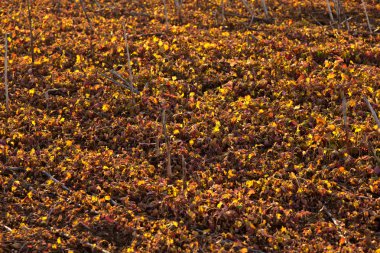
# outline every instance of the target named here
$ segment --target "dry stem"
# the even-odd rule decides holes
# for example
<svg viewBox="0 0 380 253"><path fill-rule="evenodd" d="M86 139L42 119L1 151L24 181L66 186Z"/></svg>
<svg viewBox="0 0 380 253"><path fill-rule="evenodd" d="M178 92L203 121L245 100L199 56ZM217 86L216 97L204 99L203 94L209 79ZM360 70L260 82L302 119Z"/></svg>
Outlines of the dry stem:
<svg viewBox="0 0 380 253"><path fill-rule="evenodd" d="M365 101L370 110L373 117L379 128L380 130L380 122L378 117L372 106L366 97L364 96L363 98Z"/></svg>
<svg viewBox="0 0 380 253"><path fill-rule="evenodd" d="M167 133L166 124L166 114L165 110L163 110L162 117L162 124L163 132L165 139L166 144L167 158L167 176L170 177L172 176L171 160L170 147L170 141L169 137Z"/></svg>
<svg viewBox="0 0 380 253"><path fill-rule="evenodd" d="M32 26L31 8L31 4L30 1L32 0L29 0L27 1L28 5L28 16L29 22L30 38L30 47L32 60L32 64L34 64L35 57L34 54L34 40L32 30L33 29Z"/></svg>
<svg viewBox="0 0 380 253"><path fill-rule="evenodd" d="M366 4L364 0L360 1L362 2L362 4L366 18L367 23L370 33L372 33L372 30L368 14L366 7Z"/></svg>
<svg viewBox="0 0 380 253"><path fill-rule="evenodd" d="M4 76L5 90L6 108L7 112L9 112L9 91L8 82L8 34L5 34L5 49L4 66Z"/></svg>

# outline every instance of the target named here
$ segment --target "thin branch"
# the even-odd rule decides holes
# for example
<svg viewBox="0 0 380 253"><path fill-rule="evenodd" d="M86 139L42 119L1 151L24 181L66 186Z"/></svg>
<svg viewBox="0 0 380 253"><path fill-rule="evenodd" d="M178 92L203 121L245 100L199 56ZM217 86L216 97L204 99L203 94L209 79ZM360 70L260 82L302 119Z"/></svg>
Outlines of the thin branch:
<svg viewBox="0 0 380 253"><path fill-rule="evenodd" d="M242 0L243 3L250 14L251 15L251 19L253 19L255 15L254 14L251 7L247 1L248 0Z"/></svg>
<svg viewBox="0 0 380 253"><path fill-rule="evenodd" d="M331 0L326 0L327 7L330 19L333 24L335 22L334 19L331 8L330 1Z"/></svg>
<svg viewBox="0 0 380 253"><path fill-rule="evenodd" d="M134 80L133 73L132 71L130 55L128 43L128 35L126 31L125 23L123 21L123 29L125 44L127 56L128 63L128 67L129 75L130 84L133 88Z"/></svg>
<svg viewBox="0 0 380 253"><path fill-rule="evenodd" d="M341 4L339 0L333 0L336 14L338 21L338 28L340 28L341 16Z"/></svg>
<svg viewBox="0 0 380 253"><path fill-rule="evenodd" d="M170 141L169 137L167 133L166 124L166 114L165 110L163 110L162 117L162 122L163 132L165 139L166 144L167 158L167 176L170 177L172 176L171 160L170 147Z"/></svg>
<svg viewBox="0 0 380 253"><path fill-rule="evenodd" d="M131 88L121 83L106 75L100 72L98 72L100 75L109 80L115 84L120 86L124 88L130 89Z"/></svg>
<svg viewBox="0 0 380 253"><path fill-rule="evenodd" d="M224 0L221 0L220 7L221 5L221 12L222 20L222 24L226 23L225 22L226 17L225 16L225 7Z"/></svg>
<svg viewBox="0 0 380 253"><path fill-rule="evenodd" d="M4 170L4 172L8 171L12 173L17 172L25 172L26 170L24 168L20 167L6 167Z"/></svg>
<svg viewBox="0 0 380 253"><path fill-rule="evenodd" d="M185 191L187 187L186 178L186 172L187 174L186 166L186 162L184 157L183 155L181 156L182 160L182 184L183 182L182 190Z"/></svg>
<svg viewBox="0 0 380 253"><path fill-rule="evenodd" d="M370 110L373 117L379 128L380 130L380 121L375 111L370 103L366 97L364 96L363 98L365 101L367 105Z"/></svg>
<svg viewBox="0 0 380 253"><path fill-rule="evenodd" d="M341 93L342 99L342 108L343 120L344 126L347 132L348 127L347 114L347 101L345 96L343 92Z"/></svg>
<svg viewBox="0 0 380 253"><path fill-rule="evenodd" d="M262 7L264 11L266 18L269 18L269 15L267 6L265 0L261 0Z"/></svg>
<svg viewBox="0 0 380 253"><path fill-rule="evenodd" d="M1 225L3 228L9 232L13 232L13 230L9 227L5 225Z"/></svg>
<svg viewBox="0 0 380 253"><path fill-rule="evenodd" d="M32 23L31 8L31 0L27 0L28 6L28 15L29 23L30 39L30 48L32 60L32 64L34 64L35 59L34 52L34 45L33 30L32 32L33 27Z"/></svg>
<svg viewBox="0 0 380 253"><path fill-rule="evenodd" d="M6 109L8 113L9 111L9 94L8 77L8 35L6 32L5 37L5 49L4 66L4 79L5 87L5 91Z"/></svg>
<svg viewBox="0 0 380 253"><path fill-rule="evenodd" d="M119 74L116 70L113 69L109 71L116 77L122 80L126 85L126 87L134 93L139 93L139 91L133 86L132 86L130 82L129 82Z"/></svg>
<svg viewBox="0 0 380 253"><path fill-rule="evenodd" d="M81 6L83 11L85 15L85 17L87 21L92 32L94 32L94 30L90 19L87 13L87 12L84 1L82 0L80 0Z"/></svg>
<svg viewBox="0 0 380 253"><path fill-rule="evenodd" d="M372 30L368 14L365 1L364 0L360 1L362 2L362 4L366 18L367 24L370 32L372 35Z"/></svg>
<svg viewBox="0 0 380 253"><path fill-rule="evenodd" d="M61 185L61 187L65 190L69 192L71 192L69 188L65 186L65 185L55 178L49 173L45 171L42 171L43 174L56 183L60 185Z"/></svg>
<svg viewBox="0 0 380 253"><path fill-rule="evenodd" d="M164 11L165 19L166 31L169 31L169 24L168 13L167 9L166 0L162 0L164 5Z"/></svg>
<svg viewBox="0 0 380 253"><path fill-rule="evenodd" d="M326 206L323 206L321 210L319 211L324 211L329 217L337 228L338 230L339 235L344 238L345 238L345 236L342 230L341 221L340 221L335 218L334 217L331 213L327 208Z"/></svg>
<svg viewBox="0 0 380 253"><path fill-rule="evenodd" d="M182 22L182 18L181 5L182 5L180 1L178 0L174 0L176 12L177 12L179 22L181 23Z"/></svg>
<svg viewBox="0 0 380 253"><path fill-rule="evenodd" d="M103 253L110 253L110 252L104 249L103 249L95 244L92 244L88 242L83 244L83 245L90 247L95 250L99 251Z"/></svg>

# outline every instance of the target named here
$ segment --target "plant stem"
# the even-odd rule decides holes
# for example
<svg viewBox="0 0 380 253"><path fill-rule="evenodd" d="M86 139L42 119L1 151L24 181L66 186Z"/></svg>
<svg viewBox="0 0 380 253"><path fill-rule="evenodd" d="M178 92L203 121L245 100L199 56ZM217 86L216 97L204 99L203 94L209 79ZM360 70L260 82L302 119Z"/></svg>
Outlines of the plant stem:
<svg viewBox="0 0 380 253"><path fill-rule="evenodd" d="M5 49L4 66L4 76L5 90L6 108L7 112L9 112L9 97L8 74L8 35L6 32L5 37Z"/></svg>
<svg viewBox="0 0 380 253"><path fill-rule="evenodd" d="M30 38L30 48L32 60L32 64L34 64L35 59L34 52L34 41L32 29L33 29L32 21L31 10L31 0L29 0L27 1L28 5L28 16L29 22Z"/></svg>
<svg viewBox="0 0 380 253"><path fill-rule="evenodd" d="M166 124L166 114L165 110L163 110L162 117L162 122L163 132L165 139L166 144L167 158L167 176L170 178L172 175L171 161L170 146L170 141L169 137L167 133Z"/></svg>

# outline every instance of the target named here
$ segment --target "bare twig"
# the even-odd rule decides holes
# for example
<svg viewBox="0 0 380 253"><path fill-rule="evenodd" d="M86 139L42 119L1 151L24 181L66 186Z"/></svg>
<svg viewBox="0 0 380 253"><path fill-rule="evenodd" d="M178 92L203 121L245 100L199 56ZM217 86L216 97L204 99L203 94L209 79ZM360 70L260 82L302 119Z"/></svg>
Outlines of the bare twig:
<svg viewBox="0 0 380 253"><path fill-rule="evenodd" d="M365 101L367 105L370 110L373 117L379 128L380 130L380 122L378 117L372 106L366 97L364 96L363 98Z"/></svg>
<svg viewBox="0 0 380 253"><path fill-rule="evenodd" d="M177 0L174 0L176 12L177 12L178 19L180 23L182 22L182 18L181 7L182 3L181 5L181 1Z"/></svg>
<svg viewBox="0 0 380 253"><path fill-rule="evenodd" d="M166 31L169 31L169 24L168 13L167 9L166 0L162 0L163 2L164 7L165 23L166 27Z"/></svg>
<svg viewBox="0 0 380 253"><path fill-rule="evenodd" d="M129 78L131 87L133 87L134 83L134 79L132 70L131 63L130 55L128 41L128 35L126 31L125 24L124 22L123 24L123 29L125 44L127 56L128 64Z"/></svg>
<svg viewBox="0 0 380 253"><path fill-rule="evenodd" d="M32 23L31 8L31 0L29 0L27 1L28 5L28 14L29 24L30 40L30 48L32 60L32 64L34 64L35 59L34 52L34 45L33 30L32 32L33 27Z"/></svg>
<svg viewBox="0 0 380 253"><path fill-rule="evenodd" d="M88 242L86 243L84 243L84 245L90 247L95 250L99 251L103 253L110 253L110 252L106 250L101 248L95 244L92 244Z"/></svg>
<svg viewBox="0 0 380 253"><path fill-rule="evenodd" d="M330 19L333 24L335 22L334 19L331 8L330 1L331 0L326 0L327 7Z"/></svg>
<svg viewBox="0 0 380 253"><path fill-rule="evenodd" d="M186 167L186 162L184 157L183 155L181 156L182 160L182 176L183 188L182 186L183 191L185 191L187 187L186 178L186 172L187 174Z"/></svg>
<svg viewBox="0 0 380 253"><path fill-rule="evenodd" d="M69 188L65 186L65 185L55 178L49 173L45 171L42 171L43 174L56 183L60 185L61 185L61 187L65 190L69 192L71 192Z"/></svg>
<svg viewBox="0 0 380 253"><path fill-rule="evenodd" d="M372 30L368 14L365 1L363 0L361 0L364 11L366 18L367 24L370 32L372 35Z"/></svg>
<svg viewBox="0 0 380 253"><path fill-rule="evenodd" d="M341 5L340 0L333 0L335 9L335 11L338 21L338 28L340 28L341 18Z"/></svg>
<svg viewBox="0 0 380 253"><path fill-rule="evenodd" d="M221 5L221 12L222 20L222 24L224 24L225 20L225 7L224 0L221 0L220 7Z"/></svg>
<svg viewBox="0 0 380 253"><path fill-rule="evenodd" d="M255 16L251 7L247 1L248 0L242 0L243 3L250 14L251 16L252 21L254 17ZM249 22L252 23L252 22L253 21Z"/></svg>
<svg viewBox="0 0 380 253"><path fill-rule="evenodd" d="M3 228L9 232L13 232L13 230L9 227L5 225L1 225Z"/></svg>
<svg viewBox="0 0 380 253"><path fill-rule="evenodd" d="M327 208L326 206L323 206L320 211L325 211L325 212L329 217L337 228L338 230L339 235L344 238L345 238L345 236L342 230L341 221L340 221L335 218L334 217L331 213Z"/></svg>
<svg viewBox="0 0 380 253"><path fill-rule="evenodd" d="M342 106L343 120L344 126L347 132L348 127L347 114L347 101L345 96L343 92L341 93L342 101Z"/></svg>
<svg viewBox="0 0 380 253"><path fill-rule="evenodd" d="M5 91L6 109L8 113L9 111L9 98L8 75L8 35L6 32L5 37L5 49L4 66L4 79L5 87Z"/></svg>
<svg viewBox="0 0 380 253"><path fill-rule="evenodd" d="M341 25L344 23L346 23L347 31L350 31L350 26L348 21L353 17L347 17L346 12L344 6L344 2L343 4L340 0L338 1L339 5L339 10L341 15L342 15L344 19L342 22L339 18L340 22L340 26Z"/></svg>
<svg viewBox="0 0 380 253"><path fill-rule="evenodd" d="M269 18L269 15L267 6L265 0L261 0L261 4L265 14L266 18Z"/></svg>
<svg viewBox="0 0 380 253"><path fill-rule="evenodd" d="M115 84L116 84L124 88L130 89L130 87L126 86L127 85L121 83L106 75L100 72L98 72L100 75L109 80Z"/></svg>
<svg viewBox="0 0 380 253"><path fill-rule="evenodd" d="M80 0L81 6L82 9L85 15L85 17L89 25L91 31L94 32L94 30L90 19L87 13L86 7L84 1L82 0Z"/></svg>
<svg viewBox="0 0 380 253"><path fill-rule="evenodd" d="M327 10L329 13L330 19L333 24L335 22L334 17L331 10L330 0L326 0Z"/></svg>
<svg viewBox="0 0 380 253"><path fill-rule="evenodd" d="M171 160L170 147L170 140L167 132L166 125L166 112L167 111L163 110L162 115L162 124L163 132L165 139L166 144L167 158L167 176L170 177L172 176Z"/></svg>
<svg viewBox="0 0 380 253"><path fill-rule="evenodd" d="M12 173L17 172L25 172L26 170L24 168L20 167L6 167L4 170L4 172L8 171Z"/></svg>
<svg viewBox="0 0 380 253"><path fill-rule="evenodd" d="M101 72L98 72L100 75L109 80L115 84L119 86L127 89L133 92L137 93L138 91L134 90L136 89L131 88L128 82L123 78L115 71L111 70L112 75L113 74L128 84L126 86L125 84L118 81L106 75Z"/></svg>
<svg viewBox="0 0 380 253"><path fill-rule="evenodd" d="M371 150L373 154L377 164L380 165L380 159L377 155L376 151L373 146L370 140L368 140L368 137L366 137L367 139L368 146L370 150Z"/></svg>

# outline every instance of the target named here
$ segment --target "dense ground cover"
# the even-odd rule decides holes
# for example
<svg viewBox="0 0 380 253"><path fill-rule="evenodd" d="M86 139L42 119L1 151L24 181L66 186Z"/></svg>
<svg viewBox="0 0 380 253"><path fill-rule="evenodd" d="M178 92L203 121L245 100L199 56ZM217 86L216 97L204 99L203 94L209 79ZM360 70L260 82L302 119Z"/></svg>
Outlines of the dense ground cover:
<svg viewBox="0 0 380 253"><path fill-rule="evenodd" d="M373 34L368 32L366 18L359 1L344 1L341 27L331 25L325 1L268 1L269 19L263 14L260 6L251 5L256 18L250 23L250 13L241 1L226 1L223 9L218 1L184 1L179 19L172 2L167 5L168 25L162 1L61 1L37 0L31 2L33 50L31 44L27 2L17 0L0 2L0 34L9 33L8 40L10 109L6 110L4 81L1 85L0 146L0 252L330 252L379 252L380 213L379 129L364 98L368 100L377 113L380 109L380 50L379 43L380 5L375 0L366 3ZM124 38L123 22L127 33L133 77L129 74L128 55ZM131 80L139 93L132 93L126 85ZM1 63L4 59L5 43L1 38ZM126 81L116 77L110 70L118 72ZM350 31L343 20L349 17Z"/></svg>

